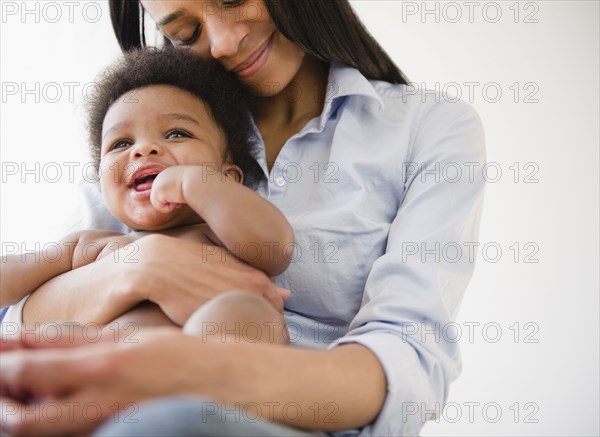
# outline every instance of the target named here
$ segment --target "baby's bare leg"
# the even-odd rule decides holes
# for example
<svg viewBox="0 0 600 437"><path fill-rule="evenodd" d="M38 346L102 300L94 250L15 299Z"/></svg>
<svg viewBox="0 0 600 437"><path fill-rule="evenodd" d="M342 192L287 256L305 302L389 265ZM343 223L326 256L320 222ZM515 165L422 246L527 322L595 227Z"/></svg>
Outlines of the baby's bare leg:
<svg viewBox="0 0 600 437"><path fill-rule="evenodd" d="M218 341L231 341L236 342L245 341L253 343L262 342L289 344L289 338L285 320L265 299L250 292L238 291L229 291L221 294L212 299L194 312L183 327L183 332L192 335L201 336L203 340Z"/></svg>
<svg viewBox="0 0 600 437"><path fill-rule="evenodd" d="M148 327L179 327L166 316L159 306L149 301L144 301L124 314L120 316L105 326L103 330L119 333L119 338L126 338L130 337L141 328Z"/></svg>

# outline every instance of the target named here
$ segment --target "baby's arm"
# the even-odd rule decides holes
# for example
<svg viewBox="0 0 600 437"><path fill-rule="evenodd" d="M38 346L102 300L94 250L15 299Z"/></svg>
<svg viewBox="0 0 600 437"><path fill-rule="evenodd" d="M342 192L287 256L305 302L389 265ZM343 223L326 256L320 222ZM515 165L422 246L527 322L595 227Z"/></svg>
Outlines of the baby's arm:
<svg viewBox="0 0 600 437"><path fill-rule="evenodd" d="M82 231L70 234L65 237L50 249L37 252L14 255L3 255L1 262L0 296L1 306L13 305L47 281L59 275L78 267L94 261L105 244L101 242L109 236L121 235L113 232L101 231Z"/></svg>
<svg viewBox="0 0 600 437"><path fill-rule="evenodd" d="M208 166L172 166L160 173L154 182L151 195L153 205L158 209L166 212L174 209L179 204L186 203L205 221L224 247L240 258L271 276L277 276L287 268L292 254L294 238L292 227L281 212L267 200L252 190Z"/></svg>

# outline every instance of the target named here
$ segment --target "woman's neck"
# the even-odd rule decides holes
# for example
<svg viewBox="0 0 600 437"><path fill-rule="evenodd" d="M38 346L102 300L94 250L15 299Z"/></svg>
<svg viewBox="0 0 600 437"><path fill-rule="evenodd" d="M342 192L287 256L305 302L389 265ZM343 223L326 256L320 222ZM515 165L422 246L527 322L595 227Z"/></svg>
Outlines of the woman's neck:
<svg viewBox="0 0 600 437"><path fill-rule="evenodd" d="M294 78L286 88L276 95L267 97L255 97L250 102L250 107L257 126L264 140L267 158L267 164L270 169L284 144L290 137L301 130L309 120L321 114L323 109L327 86L327 81L329 70L329 64L318 60L310 55L306 55L298 72Z"/></svg>

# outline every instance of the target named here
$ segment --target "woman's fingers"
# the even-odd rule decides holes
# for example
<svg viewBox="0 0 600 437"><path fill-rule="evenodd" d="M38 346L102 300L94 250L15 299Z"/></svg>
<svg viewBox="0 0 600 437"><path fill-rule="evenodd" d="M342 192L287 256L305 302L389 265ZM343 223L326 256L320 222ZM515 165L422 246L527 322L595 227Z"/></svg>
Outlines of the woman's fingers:
<svg viewBox="0 0 600 437"><path fill-rule="evenodd" d="M19 393L18 400L30 396L36 398L49 396L62 397L84 386L92 386L105 387L108 381L114 381L121 366L125 368L132 364L131 359L136 357L136 351L145 350L147 355L155 354L157 359L161 358L162 351L152 349L153 344L164 341L169 344L170 338L184 337L179 329L163 327L159 328L148 328L140 331L134 341L127 343L115 343L111 341L67 349L14 349L0 354L0 375L2 395ZM140 367L135 367L134 372L141 372ZM144 365L143 359L137 364Z"/></svg>
<svg viewBox="0 0 600 437"><path fill-rule="evenodd" d="M3 388L14 393L28 392L34 397L63 395L73 387L88 378L90 372L98 371L102 363L102 353L108 349L104 346L99 344L98 346L73 348L68 350L60 349L36 350L24 349L2 353L1 357L0 372ZM116 347L110 343L109 347Z"/></svg>
<svg viewBox="0 0 600 437"><path fill-rule="evenodd" d="M133 402L120 403L109 398L108 395L97 389L81 392L74 396L60 399L49 399L27 404L6 398L0 398L2 418L0 422L0 428L3 432L15 437L22 436L75 436L88 435L103 421L112 416L118 417L120 415L132 416L137 409L137 404Z"/></svg>
<svg viewBox="0 0 600 437"><path fill-rule="evenodd" d="M194 336L184 335L179 329L167 328L157 328L144 331L138 343L128 345L100 344L68 349L40 350L21 349L3 353L0 362L0 378L2 382L2 420L0 424L3 431L15 436L26 435L84 435L91 432L99 423L116 414L134 421L138 402L163 396L191 393L212 393L222 389L224 382L214 377L202 377L215 369L221 369L230 358L222 357L223 345L219 343L208 343ZM211 357L211 360L197 360L198 356Z"/></svg>
<svg viewBox="0 0 600 437"><path fill-rule="evenodd" d="M19 349L47 349L66 348L82 346L99 343L114 342L119 342L110 330L103 330L102 326L95 323L91 323L83 325L75 322L55 322L40 325L33 329L24 327L9 337L11 338L0 341L0 352L6 352Z"/></svg>
<svg viewBox="0 0 600 437"><path fill-rule="evenodd" d="M111 345L96 345L71 349L33 350L22 349L2 353L0 365L0 378L2 382L2 419L0 427L11 435L80 435L91 431L98 422L116 413L121 407L119 403L122 399L114 390L106 389L111 379L107 357L118 353L119 346Z"/></svg>
<svg viewBox="0 0 600 437"><path fill-rule="evenodd" d="M36 349L51 348L66 348L82 346L110 341L113 339L108 335L103 334L102 327L100 324L90 323L84 325L74 322L58 322L43 324L34 331L22 332L22 341L26 348Z"/></svg>
<svg viewBox="0 0 600 437"><path fill-rule="evenodd" d="M25 346L20 340L16 339L5 339L3 338L0 342L0 353L5 352L21 349L25 348Z"/></svg>
<svg viewBox="0 0 600 437"><path fill-rule="evenodd" d="M127 285L127 294L149 300L159 305L168 317L178 325L183 325L195 310L217 294L232 290L244 290L261 295L279 312L283 314L283 298L277 287L265 273L251 267L238 259L225 248L201 244L162 235L151 235L136 241L137 249L136 258L139 262L130 265L130 274L126 277Z"/></svg>
<svg viewBox="0 0 600 437"><path fill-rule="evenodd" d="M151 241L148 248L153 254L168 253L173 257L167 267L164 262L164 257L155 260L153 255L139 257L142 261L139 267L147 271L148 275L135 275L142 279L152 277L152 282L139 285L150 289L150 300L158 304L172 320L182 325L195 309L219 293L236 289L240 289L259 294L272 304L279 312L283 313L283 301L276 285L272 283L265 273L253 268L236 258L224 248L201 245L168 237ZM178 314L172 314L174 305L179 307ZM160 242L160 251L152 246Z"/></svg>

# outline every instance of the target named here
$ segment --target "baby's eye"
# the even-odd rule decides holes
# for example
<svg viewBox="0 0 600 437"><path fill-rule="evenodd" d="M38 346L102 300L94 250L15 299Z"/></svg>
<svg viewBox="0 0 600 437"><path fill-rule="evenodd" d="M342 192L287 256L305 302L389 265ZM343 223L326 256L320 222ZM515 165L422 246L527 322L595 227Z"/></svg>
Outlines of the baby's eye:
<svg viewBox="0 0 600 437"><path fill-rule="evenodd" d="M127 147L132 144L132 142L128 140L117 140L109 149L109 151L115 150Z"/></svg>
<svg viewBox="0 0 600 437"><path fill-rule="evenodd" d="M166 139L174 139L187 138L191 138L190 134L182 130L173 130L169 132L168 132L166 136Z"/></svg>

